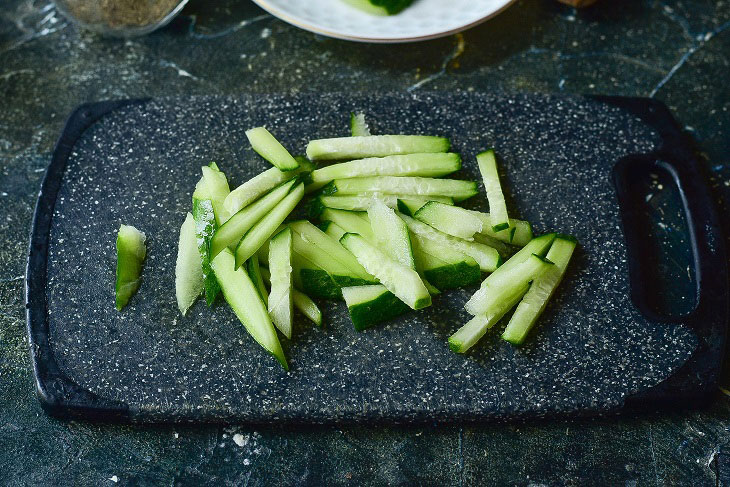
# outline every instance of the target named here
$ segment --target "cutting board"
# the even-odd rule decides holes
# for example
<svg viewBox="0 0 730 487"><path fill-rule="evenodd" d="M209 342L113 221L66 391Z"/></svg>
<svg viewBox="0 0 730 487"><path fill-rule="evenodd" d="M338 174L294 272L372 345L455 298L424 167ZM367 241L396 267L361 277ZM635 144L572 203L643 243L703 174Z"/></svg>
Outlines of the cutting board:
<svg viewBox="0 0 730 487"><path fill-rule="evenodd" d="M50 414L63 417L142 422L192 421L332 423L373 421L406 422L601 414L634 408L699 404L714 392L724 352L728 305L726 259L717 219L697 162L667 109L655 100L534 95L497 96L475 93L435 93L377 95L322 94L203 97L105 102L82 105L72 114L56 148L42 186L34 220L27 275L28 326L40 402ZM500 330L492 330L467 356L450 352L446 338L469 318L462 307L475 288L449 291L435 298L433 306L363 332L354 331L342 302L320 302L326 325L322 330L299 318L293 339L282 342L292 370L287 373L251 339L223 301L208 309L200 300L184 318L177 311L174 288L177 237L202 165L214 160L236 186L268 167L250 148L243 131L264 124L294 153L303 152L308 139L348 135L348 117L351 110L364 110L376 133L434 134L451 137L454 151L462 153L465 166L455 177L479 180L473 155L488 147L497 148L511 215L531 221L538 232L559 231L576 236L580 244L562 286L525 346L517 348L499 339ZM648 253L635 175L647 170L667 172L682 194L694 260L695 306L682 316L665 316L652 306ZM115 236L120 223L134 225L148 235L148 255L139 292L121 313L114 308ZM468 201L469 208L488 209L482 194Z"/></svg>

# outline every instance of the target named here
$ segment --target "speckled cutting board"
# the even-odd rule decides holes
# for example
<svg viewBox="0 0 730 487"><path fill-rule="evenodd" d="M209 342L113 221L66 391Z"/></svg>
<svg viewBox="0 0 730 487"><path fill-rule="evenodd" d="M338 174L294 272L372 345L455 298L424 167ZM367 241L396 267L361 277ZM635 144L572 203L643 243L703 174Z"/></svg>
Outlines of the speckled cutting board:
<svg viewBox="0 0 730 487"><path fill-rule="evenodd" d="M614 164L626 156L655 153L671 140L671 116L656 102L628 100L631 109L620 107L622 100L540 95L494 96L473 93L439 94L418 93L379 96L327 94L180 98L85 105L72 115L44 182L34 224L28 274L29 329L40 399L48 411L59 416L140 421L320 422L467 420L560 414L592 414L619 410L638 397L670 401L713 387L719 362L716 340L724 343L724 323L708 331L688 319L665 323L645 318L630 301L629 262L613 178ZM251 339L223 300L211 309L200 299L185 318L180 315L175 302L174 273L178 234L202 165L216 161L234 187L269 166L251 150L243 131L264 124L294 153L303 153L308 139L347 135L350 110L364 110L375 133L438 134L451 138L454 151L463 154L464 168L454 177L479 179L473 155L493 145L500 156L511 214L532 222L537 232L556 230L576 236L580 244L563 285L526 345L520 350L501 340L495 328L466 356L450 352L446 338L469 318L462 306L475 288L447 292L435 298L433 306L360 333L354 331L342 302L320 302L326 325L322 330L300 317L292 340L282 340L292 370L287 373ZM140 290L123 312L114 310L115 236L120 223L135 225L148 235L148 254ZM482 194L467 203L469 207L487 209Z"/></svg>

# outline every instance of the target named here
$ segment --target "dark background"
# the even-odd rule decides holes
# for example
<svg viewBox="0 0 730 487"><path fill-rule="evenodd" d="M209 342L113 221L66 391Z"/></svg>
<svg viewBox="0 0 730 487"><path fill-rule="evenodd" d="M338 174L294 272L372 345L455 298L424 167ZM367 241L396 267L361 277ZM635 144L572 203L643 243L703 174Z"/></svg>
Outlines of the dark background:
<svg viewBox="0 0 730 487"><path fill-rule="evenodd" d="M730 196L730 2L707 0L663 1L600 0L596 6L579 12L549 0L520 0L499 17L462 34L420 44L386 46L357 44L318 37L272 18L248 1L192 2L171 25L146 37L126 41L110 40L77 30L44 1L5 0L0 8L0 485L80 484L85 485L299 485L348 484L569 485L726 485L724 444L730 440L730 398L721 393L707 410L588 420L458 426L298 428L219 426L116 426L56 421L45 416L35 398L25 331L23 278L29 226L39 184L65 117L77 105L86 101L168 95L332 91L474 90L492 92L555 92L653 96L667 103L696 143L727 224L724 199ZM669 197L656 199L656 207L672 204Z"/></svg>

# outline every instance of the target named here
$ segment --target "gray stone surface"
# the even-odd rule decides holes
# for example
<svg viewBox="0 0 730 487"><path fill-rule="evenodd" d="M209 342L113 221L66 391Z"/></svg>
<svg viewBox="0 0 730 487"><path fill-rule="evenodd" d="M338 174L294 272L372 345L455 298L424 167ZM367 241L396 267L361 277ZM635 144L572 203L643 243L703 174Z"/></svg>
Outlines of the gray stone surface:
<svg viewBox="0 0 730 487"><path fill-rule="evenodd" d="M422 44L390 47L361 45L319 38L271 18L248 2L191 2L180 17L160 32L132 41L105 40L76 30L42 1L9 0L0 11L0 197L0 439L0 484L158 485L370 484L629 485L713 485L729 477L717 474L716 451L730 439L727 424L730 402L722 397L704 411L601 420L399 428L354 428L130 427L58 422L45 416L35 400L24 330L22 279L32 205L53 144L66 116L78 103L92 100L146 96L322 91L478 90L487 92L520 91L618 94L656 97L667 102L695 139L707 162L717 197L726 214L730 183L728 67L730 4L723 1L599 1L596 7L581 12L547 1L519 1L502 15L466 33Z"/></svg>

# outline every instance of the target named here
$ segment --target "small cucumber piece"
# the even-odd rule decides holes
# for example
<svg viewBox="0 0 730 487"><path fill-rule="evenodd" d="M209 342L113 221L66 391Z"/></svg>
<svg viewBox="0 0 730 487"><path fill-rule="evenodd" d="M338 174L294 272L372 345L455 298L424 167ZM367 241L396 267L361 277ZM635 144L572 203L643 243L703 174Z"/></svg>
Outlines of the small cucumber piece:
<svg viewBox="0 0 730 487"><path fill-rule="evenodd" d="M362 236L371 243L376 244L376 240L371 227L370 222L365 212L360 212L327 208L322 214L322 218L336 224L347 232L356 233Z"/></svg>
<svg viewBox="0 0 730 487"><path fill-rule="evenodd" d="M116 241L117 258L115 292L115 302L117 310L121 311L127 304L129 300L136 292L140 286L142 266L146 255L145 234L132 226L122 224L119 229Z"/></svg>
<svg viewBox="0 0 730 487"><path fill-rule="evenodd" d="M219 170L215 163L211 163L209 167L203 166L202 168L203 178L207 187L208 197L211 201L218 226L222 225L230 216L225 209L223 202L230 192L229 186L225 174Z"/></svg>
<svg viewBox="0 0 730 487"><path fill-rule="evenodd" d="M521 247L527 244L533 237L533 231L530 223L526 221L514 219L509 219L509 227L505 229L496 232L492 229L491 222L491 217L490 213L471 210L465 210L482 221L483 225L483 229L481 233L489 237L495 238L506 243Z"/></svg>
<svg viewBox="0 0 730 487"><path fill-rule="evenodd" d="M391 155L420 153L447 152L451 146L449 140L443 137L410 135L370 135L372 136L332 138L313 140L307 145L306 154L310 160L347 160L371 157L382 157Z"/></svg>
<svg viewBox="0 0 730 487"><path fill-rule="evenodd" d="M418 177L382 176L367 177L335 180L326 185L322 190L324 195L356 195L366 193L380 193L400 195L408 194L425 197L434 196L449 196L455 201L461 201L469 198L477 194L477 184L472 181Z"/></svg>
<svg viewBox="0 0 730 487"><path fill-rule="evenodd" d="M362 11L372 15L381 16L388 16L389 14L387 9L383 7L375 5L368 0L342 0L346 3Z"/></svg>
<svg viewBox="0 0 730 487"><path fill-rule="evenodd" d="M478 264L473 258L444 246L433 242L416 234L412 234L411 239L416 267L420 274L438 289L443 290L457 288L477 283L481 280L481 271Z"/></svg>
<svg viewBox="0 0 730 487"><path fill-rule="evenodd" d="M342 288L342 294L346 303L355 330L360 331L382 322L390 320L408 311L409 307L399 299L384 286L380 284L349 287Z"/></svg>
<svg viewBox="0 0 730 487"><path fill-rule="evenodd" d="M281 171L290 171L298 168L299 164L297 161L267 129L262 126L247 130L245 133L254 150L265 159Z"/></svg>
<svg viewBox="0 0 730 487"><path fill-rule="evenodd" d="M335 240L339 241L339 240L344 234L348 232L341 227L335 223L330 221L322 222L327 225L324 231L326 234ZM357 233L356 231L352 233Z"/></svg>
<svg viewBox="0 0 730 487"><path fill-rule="evenodd" d="M311 173L311 183L307 188L307 192L320 188L330 181L337 179L343 179L359 177L382 176L406 176L439 177L458 171L461 167L461 159L459 155L454 153L428 153L422 154L395 155L378 158L368 158L335 164L318 169Z"/></svg>
<svg viewBox="0 0 730 487"><path fill-rule="evenodd" d="M481 243L494 248L499 252L503 259L507 259L513 255L518 249L494 237L492 237L483 233L479 233L474 235L474 241Z"/></svg>
<svg viewBox="0 0 730 487"><path fill-rule="evenodd" d="M229 249L225 249L214 258L211 264L220 285L225 299L248 332L260 345L277 359L284 369L288 371L288 365L275 330L258 290L243 268L236 269L234 255Z"/></svg>
<svg viewBox="0 0 730 487"><path fill-rule="evenodd" d="M364 238L357 234L347 233L339 240L357 259L368 272L373 275L391 292L412 309L420 309L431 305L431 296L417 272L413 269L397 262L374 246L368 243Z"/></svg>
<svg viewBox="0 0 730 487"><path fill-rule="evenodd" d="M307 295L295 288L292 288L293 303L294 307L302 313L306 317L316 324L318 327L322 327L323 322L322 317L322 313L314 301ZM264 267L260 267L261 276L266 283L271 285L269 268Z"/></svg>
<svg viewBox="0 0 730 487"><path fill-rule="evenodd" d="M245 268L251 280L258 291L265 306L268 305L269 294L264 283L260 270L259 261L257 255L254 255L246 261Z"/></svg>
<svg viewBox="0 0 730 487"><path fill-rule="evenodd" d="M236 249L236 267L240 266L243 262L256 253L259 248L266 243L276 230L289 215L303 197L304 191L303 183L300 183L283 199L263 218L250 229L240 241Z"/></svg>
<svg viewBox="0 0 730 487"><path fill-rule="evenodd" d="M353 137L364 136L369 136L371 135L369 127L365 119L365 115L362 113L354 114L356 113L350 113L350 122L351 134Z"/></svg>
<svg viewBox="0 0 730 487"><path fill-rule="evenodd" d="M500 275L509 273L513 267L518 266L526 260L533 254L543 257L546 255L556 236L555 232L537 237L532 240L504 263L495 271L483 281L482 286L486 285L488 279L494 280L501 279ZM496 274L497 277L491 277Z"/></svg>
<svg viewBox="0 0 730 487"><path fill-rule="evenodd" d="M375 238L377 246L381 249L394 260L402 265L415 269L415 264L408 227L404 221L397 215L393 209L388 207L381 201L375 198L367 212L373 234Z"/></svg>
<svg viewBox="0 0 730 487"><path fill-rule="evenodd" d="M203 291L203 286L204 282L201 264L201 257L198 250L194 219L191 213L187 213L186 218L181 227L178 245L178 250L175 273L175 285L177 304L184 317L188 310L200 295Z"/></svg>
<svg viewBox="0 0 730 487"><path fill-rule="evenodd" d="M211 258L211 241L216 230L217 225L211 199L198 199L194 193L193 204L193 215L195 223L195 230L198 248L201 259L201 264L204 280L204 289L207 306L212 306L220 290L218 283L210 266ZM199 197L201 195L196 189Z"/></svg>
<svg viewBox="0 0 730 487"><path fill-rule="evenodd" d="M519 345L523 343L527 335L545 309L549 300L562 280L577 243L573 237L558 236L553 242L547 254L546 258L555 264L534 280L529 290L518 305L502 335L503 339L515 345Z"/></svg>
<svg viewBox="0 0 730 487"><path fill-rule="evenodd" d="M292 230L287 227L271 238L269 246L269 266L271 281L271 293L269 297L268 306L269 313L275 325L287 338L291 338L292 332L293 299L292 264Z"/></svg>
<svg viewBox="0 0 730 487"><path fill-rule="evenodd" d="M526 291L527 285L524 292L521 290L504 300L494 304L486 313L475 316L452 335L449 338L449 346L451 350L457 353L465 353L481 339L488 330L503 318L505 314L517 304Z"/></svg>
<svg viewBox="0 0 730 487"><path fill-rule="evenodd" d="M509 220L506 205L497 170L496 159L493 148L476 155L476 157L479 169L482 176L489 205L490 212L491 228L496 232L509 228Z"/></svg>
<svg viewBox="0 0 730 487"><path fill-rule="evenodd" d="M414 215L414 218L427 224L447 234L467 240L474 240L474 235L482 231L482 221L477 217L460 207L446 205L436 202L431 201L422 206Z"/></svg>
<svg viewBox="0 0 730 487"><path fill-rule="evenodd" d="M399 208L398 201L405 201L419 208L429 201L438 201L444 204L453 205L454 203L453 199L449 197L431 196L425 197L410 195L392 195L388 194L367 193L360 195L336 196L319 196L318 200L323 208L320 212L327 208L340 209L354 211L367 211L373 197L377 197L391 208ZM407 211L403 213L411 215Z"/></svg>

